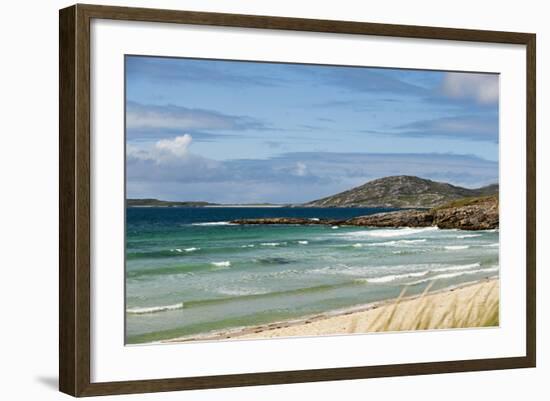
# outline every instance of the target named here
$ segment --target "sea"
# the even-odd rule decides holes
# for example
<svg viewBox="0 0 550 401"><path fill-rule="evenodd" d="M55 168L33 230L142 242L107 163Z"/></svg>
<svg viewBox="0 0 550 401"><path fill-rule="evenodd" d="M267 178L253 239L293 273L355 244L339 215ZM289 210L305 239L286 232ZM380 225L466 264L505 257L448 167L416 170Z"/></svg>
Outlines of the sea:
<svg viewBox="0 0 550 401"><path fill-rule="evenodd" d="M375 208L225 207L130 207L126 209L126 261L125 272L126 344L138 344L190 336L300 318L306 316L346 309L373 302L398 297L404 287L408 296L420 293L429 285L431 291L499 275L499 230L469 231L432 228L377 228L313 225L237 225L229 223L234 219L272 217L296 217L312 219L343 219L394 210Z"/></svg>

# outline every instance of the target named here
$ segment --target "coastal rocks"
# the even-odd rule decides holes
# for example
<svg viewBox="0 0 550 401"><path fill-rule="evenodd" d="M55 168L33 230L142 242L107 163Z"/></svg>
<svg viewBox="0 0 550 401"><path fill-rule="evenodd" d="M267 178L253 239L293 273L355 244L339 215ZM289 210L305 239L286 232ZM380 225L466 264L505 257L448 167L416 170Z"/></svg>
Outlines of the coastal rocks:
<svg viewBox="0 0 550 401"><path fill-rule="evenodd" d="M273 224L316 225L335 225L378 227L424 227L435 226L444 229L479 230L494 229L499 227L499 208L498 195L478 198L468 198L449 203L441 207L428 210L405 210L393 212L389 212L357 217L345 220L291 218L283 218L242 219L231 221L235 224L262 224L266 225Z"/></svg>
<svg viewBox="0 0 550 401"><path fill-rule="evenodd" d="M499 224L499 205L497 197L490 197L482 201L457 207L442 208L433 210L434 220L439 228L455 228L463 230L481 230L498 228Z"/></svg>
<svg viewBox="0 0 550 401"><path fill-rule="evenodd" d="M453 202L445 206L424 211L420 210L410 210L376 214L354 218L346 221L344 225L380 227L421 227L436 226L442 229L482 230L499 228L499 220L498 197L492 196Z"/></svg>
<svg viewBox="0 0 550 401"><path fill-rule="evenodd" d="M410 227L426 227L434 225L434 216L430 211L408 210L406 211L401 211L373 214L374 215L356 217L348 220L344 223L345 225L360 226L387 227L401 227L405 226Z"/></svg>

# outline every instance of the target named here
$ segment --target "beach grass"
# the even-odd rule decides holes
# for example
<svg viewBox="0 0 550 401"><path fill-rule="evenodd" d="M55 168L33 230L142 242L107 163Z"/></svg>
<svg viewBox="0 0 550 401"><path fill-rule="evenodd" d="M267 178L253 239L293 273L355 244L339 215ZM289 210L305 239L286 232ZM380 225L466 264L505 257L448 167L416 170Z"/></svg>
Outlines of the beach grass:
<svg viewBox="0 0 550 401"><path fill-rule="evenodd" d="M408 331L457 328L490 327L499 326L499 294L498 281L495 281L488 286L480 286L474 291L469 294L468 298L460 297L456 294L447 302L438 302L438 298L428 296L430 285L426 288L424 292L416 302L404 302L407 290L406 286L398 298L390 305L381 309L367 327L363 327L356 321L350 323L350 333L397 331Z"/></svg>

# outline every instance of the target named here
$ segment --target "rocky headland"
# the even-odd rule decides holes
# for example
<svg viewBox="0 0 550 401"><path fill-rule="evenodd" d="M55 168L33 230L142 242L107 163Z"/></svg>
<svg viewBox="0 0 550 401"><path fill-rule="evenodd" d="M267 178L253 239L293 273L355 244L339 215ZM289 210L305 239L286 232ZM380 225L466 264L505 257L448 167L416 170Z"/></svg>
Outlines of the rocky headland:
<svg viewBox="0 0 550 401"><path fill-rule="evenodd" d="M499 227L499 204L498 195L471 198L466 198L450 202L441 206L425 210L415 209L381 213L344 220L324 219L292 218L279 217L275 218L245 219L233 220L232 224L256 224L263 225L286 224L309 225L325 225L379 227L424 227L435 226L444 229L479 230L495 229Z"/></svg>

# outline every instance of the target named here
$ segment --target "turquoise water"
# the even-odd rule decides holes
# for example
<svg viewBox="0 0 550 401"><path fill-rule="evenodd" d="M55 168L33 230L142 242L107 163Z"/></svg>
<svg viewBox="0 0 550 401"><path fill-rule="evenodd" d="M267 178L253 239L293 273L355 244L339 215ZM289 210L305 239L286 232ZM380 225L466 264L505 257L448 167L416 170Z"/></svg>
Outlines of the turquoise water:
<svg viewBox="0 0 550 401"><path fill-rule="evenodd" d="M498 231L439 230L435 228L407 228L391 229L348 227L280 225L276 226L232 225L227 222L239 218L278 217L331 218L342 219L384 211L388 209L332 208L172 208L127 208L126 269L126 343L140 343L289 319L395 297L399 294L404 285L408 285L407 294L420 293L429 283L435 289L498 275Z"/></svg>

